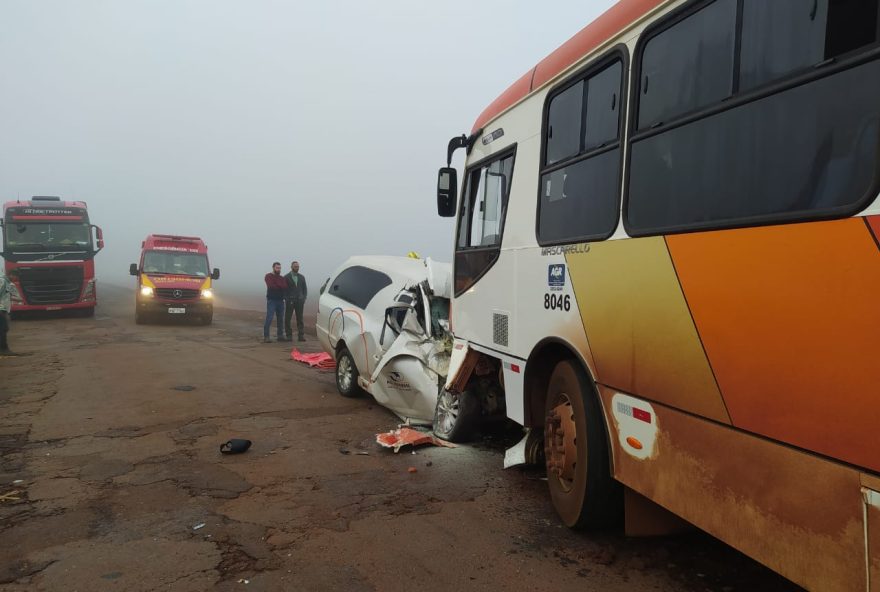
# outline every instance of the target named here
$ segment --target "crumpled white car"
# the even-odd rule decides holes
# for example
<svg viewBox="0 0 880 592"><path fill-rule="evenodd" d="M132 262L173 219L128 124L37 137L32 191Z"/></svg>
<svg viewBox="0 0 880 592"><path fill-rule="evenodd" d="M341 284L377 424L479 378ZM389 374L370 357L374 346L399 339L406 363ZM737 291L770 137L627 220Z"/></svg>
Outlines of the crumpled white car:
<svg viewBox="0 0 880 592"><path fill-rule="evenodd" d="M336 359L336 382L338 391L345 397L354 397L365 391L407 423L418 425L433 425L436 434L442 438L461 440L480 419L479 405L460 405L444 396L438 406L438 397L446 381L452 345L452 337L449 331L449 309L452 292L452 265L425 259L384 256L359 256L350 258L322 285L316 327L321 346Z"/></svg>

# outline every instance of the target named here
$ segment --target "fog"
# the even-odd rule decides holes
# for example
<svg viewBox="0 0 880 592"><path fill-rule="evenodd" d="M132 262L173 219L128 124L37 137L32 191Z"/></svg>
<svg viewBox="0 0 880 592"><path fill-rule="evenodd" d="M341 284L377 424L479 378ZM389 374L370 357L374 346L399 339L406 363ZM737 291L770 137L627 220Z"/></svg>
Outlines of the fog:
<svg viewBox="0 0 880 592"><path fill-rule="evenodd" d="M128 264L138 259L141 241L149 233L200 235L209 246L210 264L223 272L216 289L220 297L258 306L264 293L262 278L273 261L299 260L313 295L330 272L352 254L419 254L447 261L451 259L453 224L435 214L436 169L445 164L446 144L451 137L469 131L476 117L504 88L612 4L612 0L541 3L523 0L452 1L432 3L406 1L302 3L261 0L100 0L58 1L4 0L0 6L0 201L45 194L88 201L92 222L102 227L107 247L96 258L99 283L129 285Z"/></svg>

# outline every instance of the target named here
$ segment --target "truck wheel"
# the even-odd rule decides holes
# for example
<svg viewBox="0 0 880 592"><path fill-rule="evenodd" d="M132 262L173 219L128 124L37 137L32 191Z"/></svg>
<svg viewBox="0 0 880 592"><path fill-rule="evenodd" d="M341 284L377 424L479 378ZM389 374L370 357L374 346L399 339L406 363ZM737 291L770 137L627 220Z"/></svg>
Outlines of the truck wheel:
<svg viewBox="0 0 880 592"><path fill-rule="evenodd" d="M433 422L433 431L439 438L453 442L467 442L473 438L481 416L481 406L478 397L471 391L467 390L458 394L450 393L444 387L438 395Z"/></svg>
<svg viewBox="0 0 880 592"><path fill-rule="evenodd" d="M350 352L343 346L337 354L336 375L336 383L338 391L342 396L351 398L359 396L363 392L358 383L359 373L354 360Z"/></svg>
<svg viewBox="0 0 880 592"><path fill-rule="evenodd" d="M80 312L80 316L84 318L90 318L95 316L95 307L91 307L89 308L81 309Z"/></svg>
<svg viewBox="0 0 880 592"><path fill-rule="evenodd" d="M622 488L612 477L609 459L608 438L604 425L601 406L590 385L590 380L580 365L571 360L558 361L549 379L545 408L544 442L548 483L553 504L564 524L571 528L598 527L609 526L617 522L622 514Z"/></svg>

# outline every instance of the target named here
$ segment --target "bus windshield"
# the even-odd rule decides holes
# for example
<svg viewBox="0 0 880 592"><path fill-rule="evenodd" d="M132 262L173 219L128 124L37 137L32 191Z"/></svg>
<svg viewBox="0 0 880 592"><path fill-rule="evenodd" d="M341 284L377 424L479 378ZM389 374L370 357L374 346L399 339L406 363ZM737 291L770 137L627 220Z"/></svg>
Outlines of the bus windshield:
<svg viewBox="0 0 880 592"><path fill-rule="evenodd" d="M15 223L6 225L4 234L7 249L11 251L21 250L54 251L74 251L91 250L92 246L90 228L89 224L75 223Z"/></svg>
<svg viewBox="0 0 880 592"><path fill-rule="evenodd" d="M144 255L143 273L173 274L205 277L209 276L207 257L203 254L168 251L149 251Z"/></svg>

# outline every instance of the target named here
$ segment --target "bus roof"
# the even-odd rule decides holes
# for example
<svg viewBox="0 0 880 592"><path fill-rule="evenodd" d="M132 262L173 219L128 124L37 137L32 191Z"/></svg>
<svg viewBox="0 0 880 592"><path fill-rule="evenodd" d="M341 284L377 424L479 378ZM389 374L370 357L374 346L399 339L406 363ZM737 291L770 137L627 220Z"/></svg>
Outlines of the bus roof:
<svg viewBox="0 0 880 592"><path fill-rule="evenodd" d="M531 69L501 94L479 115L472 129L473 134L505 110L521 101L534 91L574 64L583 57L620 33L666 0L621 0L584 28Z"/></svg>

